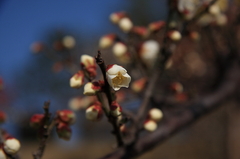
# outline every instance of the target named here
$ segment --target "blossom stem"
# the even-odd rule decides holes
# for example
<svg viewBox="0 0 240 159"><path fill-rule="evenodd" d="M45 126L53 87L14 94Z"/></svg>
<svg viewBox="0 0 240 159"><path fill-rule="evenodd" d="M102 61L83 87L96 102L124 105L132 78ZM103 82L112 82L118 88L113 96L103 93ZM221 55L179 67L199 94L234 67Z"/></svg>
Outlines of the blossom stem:
<svg viewBox="0 0 240 159"><path fill-rule="evenodd" d="M95 56L96 62L99 66L103 75L105 85L104 86L104 92L106 95L108 100L109 106L110 106L113 101L113 97L111 92L111 88L108 83L107 81L106 74L106 66L104 62L104 61L101 56L101 52L99 50L98 53L96 57ZM113 131L113 132L116 136L117 141L118 145L118 147L120 147L124 145L124 144L119 127L117 123L117 117L111 116L107 116L109 120L109 121L112 125L114 130Z"/></svg>

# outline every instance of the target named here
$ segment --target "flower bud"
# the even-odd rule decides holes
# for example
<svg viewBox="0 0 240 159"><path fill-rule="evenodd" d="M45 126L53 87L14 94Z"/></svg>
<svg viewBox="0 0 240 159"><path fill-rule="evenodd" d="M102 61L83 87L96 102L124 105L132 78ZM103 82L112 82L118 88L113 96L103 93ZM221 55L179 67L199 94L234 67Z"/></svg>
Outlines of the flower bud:
<svg viewBox="0 0 240 159"><path fill-rule="evenodd" d="M79 88L83 85L84 81L84 75L83 71L80 71L78 72L71 77L70 82L70 87L75 88Z"/></svg>
<svg viewBox="0 0 240 159"><path fill-rule="evenodd" d="M219 6L216 4L212 5L211 5L209 9L209 13L213 15L217 15L221 13L220 10Z"/></svg>
<svg viewBox="0 0 240 159"><path fill-rule="evenodd" d="M142 91L144 88L147 81L147 79L145 78L141 78L135 81L131 84L131 88L134 92L138 93Z"/></svg>
<svg viewBox="0 0 240 159"><path fill-rule="evenodd" d="M19 140L18 140L15 138L8 138L10 139L6 139L4 142L4 147L3 145L4 151L8 154L14 154L18 152L21 146Z"/></svg>
<svg viewBox="0 0 240 159"><path fill-rule="evenodd" d="M33 42L35 43L31 44L30 49L32 53L36 54L42 52L44 49L44 44L40 42Z"/></svg>
<svg viewBox="0 0 240 159"><path fill-rule="evenodd" d="M96 65L95 60L92 56L86 55L82 55L81 58L81 65L83 68L84 69L88 72L89 76L94 78L95 76L96 78Z"/></svg>
<svg viewBox="0 0 240 159"><path fill-rule="evenodd" d="M86 109L86 118L89 120L93 121L97 121L101 119L103 115L103 113L100 103L95 103L95 104L91 106Z"/></svg>
<svg viewBox="0 0 240 159"><path fill-rule="evenodd" d="M168 34L170 39L174 41L179 41L182 37L179 31L173 30L175 31L170 31L169 34Z"/></svg>
<svg viewBox="0 0 240 159"><path fill-rule="evenodd" d="M70 110L62 110L57 112L57 117L63 122L67 124L73 124L75 122L76 118L76 116L74 112Z"/></svg>
<svg viewBox="0 0 240 159"><path fill-rule="evenodd" d="M156 108L152 108L151 110L150 108L149 115L149 119L152 120L156 122L158 122L163 118L163 114L161 110Z"/></svg>
<svg viewBox="0 0 240 159"><path fill-rule="evenodd" d="M95 97L91 96L86 96L82 98L80 97L75 97L69 100L68 104L69 108L73 110L73 111L77 111L78 110L87 108L95 99Z"/></svg>
<svg viewBox="0 0 240 159"><path fill-rule="evenodd" d="M120 57L127 53L127 46L125 44L121 42L118 42L114 44L113 49L113 53L116 57Z"/></svg>
<svg viewBox="0 0 240 159"><path fill-rule="evenodd" d="M97 82L88 82L86 85L85 83L84 90L83 94L88 96L95 95L97 91L100 91L101 89L101 85Z"/></svg>
<svg viewBox="0 0 240 159"><path fill-rule="evenodd" d="M131 78L127 73L126 69L125 69L122 67L118 65L114 64L115 65L108 65L107 69L106 70L106 74L107 80L110 86L116 91L120 89L122 87L126 87L127 89L131 80Z"/></svg>
<svg viewBox="0 0 240 159"><path fill-rule="evenodd" d="M190 32L189 36L191 39L196 41L200 39L200 36L198 32L194 31L193 31L191 32Z"/></svg>
<svg viewBox="0 0 240 159"><path fill-rule="evenodd" d="M31 117L30 122L30 126L34 128L39 128L43 123L44 115L42 114L35 114Z"/></svg>
<svg viewBox="0 0 240 159"><path fill-rule="evenodd" d="M75 48L74 47L76 43L75 39L74 38L74 37L67 35L69 36L65 36L62 41L64 47L68 48L69 49Z"/></svg>
<svg viewBox="0 0 240 159"><path fill-rule="evenodd" d="M152 67L154 63L154 62L156 59L160 49L160 46L158 42L154 40L148 40L146 41L142 44L140 48L140 52L139 52L141 60L149 67Z"/></svg>
<svg viewBox="0 0 240 159"><path fill-rule="evenodd" d="M180 102L184 102L188 100L188 98L187 94L182 92L183 93L179 93L175 95L175 97L176 101Z"/></svg>
<svg viewBox="0 0 240 159"><path fill-rule="evenodd" d="M107 48L111 46L115 40L116 36L115 34L109 34L107 35L106 35L100 38L99 43L99 47L103 49Z"/></svg>
<svg viewBox="0 0 240 159"><path fill-rule="evenodd" d="M111 115L117 117L121 115L122 111L122 109L120 105L115 101L113 101L110 106L110 111Z"/></svg>
<svg viewBox="0 0 240 159"><path fill-rule="evenodd" d="M170 84L170 89L176 93L182 93L183 91L183 85L181 83L177 82L174 82Z"/></svg>
<svg viewBox="0 0 240 159"><path fill-rule="evenodd" d="M151 120L146 120L148 121L145 121L144 125L144 129L151 132L155 131L157 128L157 123L155 121Z"/></svg>
<svg viewBox="0 0 240 159"><path fill-rule="evenodd" d="M0 159L7 159L7 157L3 149L1 147L0 152Z"/></svg>
<svg viewBox="0 0 240 159"><path fill-rule="evenodd" d="M6 120L6 116L5 112L1 111L0 112L0 124L4 123Z"/></svg>
<svg viewBox="0 0 240 159"><path fill-rule="evenodd" d="M110 21L115 24L117 24L120 20L121 19L126 16L126 13L122 11L123 12L116 12L111 14L110 17Z"/></svg>
<svg viewBox="0 0 240 159"><path fill-rule="evenodd" d="M56 131L58 135L58 137L64 140L70 140L72 133L71 129L68 124L67 124L63 122L59 122L56 128Z"/></svg>
<svg viewBox="0 0 240 159"><path fill-rule="evenodd" d="M162 29L163 27L164 25L165 27L165 22L163 21L156 21L158 22L153 22L148 25L149 30L152 32L158 31Z"/></svg>
<svg viewBox="0 0 240 159"><path fill-rule="evenodd" d="M132 30L132 32L144 38L148 36L149 34L148 29L147 31L146 27L134 26Z"/></svg>
<svg viewBox="0 0 240 159"><path fill-rule="evenodd" d="M133 26L132 22L129 18L125 17L121 19L118 24L120 28L123 32L128 33L133 27Z"/></svg>

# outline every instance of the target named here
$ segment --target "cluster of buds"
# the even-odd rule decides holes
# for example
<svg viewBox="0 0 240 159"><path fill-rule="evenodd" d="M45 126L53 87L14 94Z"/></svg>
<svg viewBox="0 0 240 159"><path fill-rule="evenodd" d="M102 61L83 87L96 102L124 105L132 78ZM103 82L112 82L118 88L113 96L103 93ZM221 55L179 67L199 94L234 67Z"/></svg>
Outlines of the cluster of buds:
<svg viewBox="0 0 240 159"><path fill-rule="evenodd" d="M149 111L147 119L144 124L144 129L151 132L155 131L157 128L157 123L163 118L163 114L161 110L156 108L153 108Z"/></svg>
<svg viewBox="0 0 240 159"><path fill-rule="evenodd" d="M76 118L75 113L71 112L73 111L67 110L62 110L57 112L57 117L56 122L57 120L56 129L57 133L59 138L66 140L69 140L71 138L71 134L72 132L70 126L71 125L75 122Z"/></svg>
<svg viewBox="0 0 240 159"><path fill-rule="evenodd" d="M103 116L103 112L101 104L102 103L96 102L95 103L87 108L86 111L85 115L88 120L93 121L99 121Z"/></svg>
<svg viewBox="0 0 240 159"><path fill-rule="evenodd" d="M82 55L80 61L81 65L83 69L83 71L79 71L70 78L70 87L75 88L80 88L84 83L84 79L85 75L86 75L88 79L92 79L96 77L96 65L95 60L92 56L86 55Z"/></svg>

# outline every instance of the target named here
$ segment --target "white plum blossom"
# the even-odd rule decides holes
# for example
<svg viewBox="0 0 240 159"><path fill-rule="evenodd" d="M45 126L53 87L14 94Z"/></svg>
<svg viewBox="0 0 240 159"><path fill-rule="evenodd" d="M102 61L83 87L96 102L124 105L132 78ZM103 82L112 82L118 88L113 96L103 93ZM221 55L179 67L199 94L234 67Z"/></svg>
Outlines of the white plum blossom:
<svg viewBox="0 0 240 159"><path fill-rule="evenodd" d="M106 70L106 77L109 84L115 91L119 90L121 87L125 87L128 88L129 86L129 84L131 80L131 78L127 73L126 69L125 69L121 66L115 64L113 65L109 65Z"/></svg>

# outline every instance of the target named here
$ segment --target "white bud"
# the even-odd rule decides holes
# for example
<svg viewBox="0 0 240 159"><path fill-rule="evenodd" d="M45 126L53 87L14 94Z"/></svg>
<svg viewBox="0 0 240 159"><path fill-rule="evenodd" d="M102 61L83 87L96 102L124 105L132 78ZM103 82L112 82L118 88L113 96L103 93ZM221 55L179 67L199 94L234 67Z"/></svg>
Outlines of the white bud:
<svg viewBox="0 0 240 159"><path fill-rule="evenodd" d="M84 81L84 75L82 71L79 71L79 72L73 75L70 79L70 87L75 88L79 88L83 85Z"/></svg>
<svg viewBox="0 0 240 159"><path fill-rule="evenodd" d="M93 84L90 82L89 81L86 85L85 83L84 90L83 94L85 95L92 96L90 95L95 95L96 94L96 90L94 89L93 88Z"/></svg>
<svg viewBox="0 0 240 159"><path fill-rule="evenodd" d="M104 49L109 47L113 44L115 37L115 35L113 34L109 34L107 35L106 35L100 38L99 43L99 47Z"/></svg>
<svg viewBox="0 0 240 159"><path fill-rule="evenodd" d="M156 108L152 108L149 112L149 116L151 120L154 120L156 122L160 121L163 117L163 114L161 110Z"/></svg>
<svg viewBox="0 0 240 159"><path fill-rule="evenodd" d="M70 49L74 47L76 43L74 37L70 36L65 36L63 39L63 44L65 47Z"/></svg>
<svg viewBox="0 0 240 159"><path fill-rule="evenodd" d="M127 52L127 48L126 45L120 42L118 42L114 44L113 49L113 54L117 57L121 57Z"/></svg>
<svg viewBox="0 0 240 159"><path fill-rule="evenodd" d="M95 60L92 56L86 55L82 55L81 58L80 62L87 68L95 65Z"/></svg>
<svg viewBox="0 0 240 159"><path fill-rule="evenodd" d="M152 120L149 120L145 122L144 125L144 129L151 132L155 131L157 128L157 123L156 122Z"/></svg>
<svg viewBox="0 0 240 159"><path fill-rule="evenodd" d="M117 13L112 13L110 16L110 21L115 24L117 24L120 20L121 19L126 16L126 13L124 12L115 12Z"/></svg>
<svg viewBox="0 0 240 159"><path fill-rule="evenodd" d="M88 120L95 121L100 120L102 117L103 112L102 111L101 107L98 105L94 105L90 106L90 107L86 109L86 113L85 115Z"/></svg>
<svg viewBox="0 0 240 159"><path fill-rule="evenodd" d="M125 17L126 18L122 18L119 22L119 26L122 31L126 33L127 33L131 30L133 26L132 22L129 18Z"/></svg>
<svg viewBox="0 0 240 159"><path fill-rule="evenodd" d="M12 139L8 139L4 141L4 149L6 153L10 154L14 154L18 152L21 146L19 140L18 140L14 138L10 138Z"/></svg>
<svg viewBox="0 0 240 159"><path fill-rule="evenodd" d="M122 67L118 65L114 64L115 65L110 65L107 67L106 74L107 80L110 86L116 91L120 89L121 87L125 87L128 88L129 86L129 84L131 80L131 78L127 73L126 69L125 69Z"/></svg>
<svg viewBox="0 0 240 159"><path fill-rule="evenodd" d="M209 9L209 13L215 15L216 15L220 14L220 10L219 6L215 4L216 5L212 5Z"/></svg>
<svg viewBox="0 0 240 159"><path fill-rule="evenodd" d="M152 67L154 63L154 62L156 59L160 49L160 46L158 42L154 40L147 40L149 41L145 41L142 45L140 49L140 56L142 60L148 67Z"/></svg>
<svg viewBox="0 0 240 159"><path fill-rule="evenodd" d="M180 32L175 30L175 31L170 32L169 36L171 40L175 41L179 41L182 37L180 33Z"/></svg>

